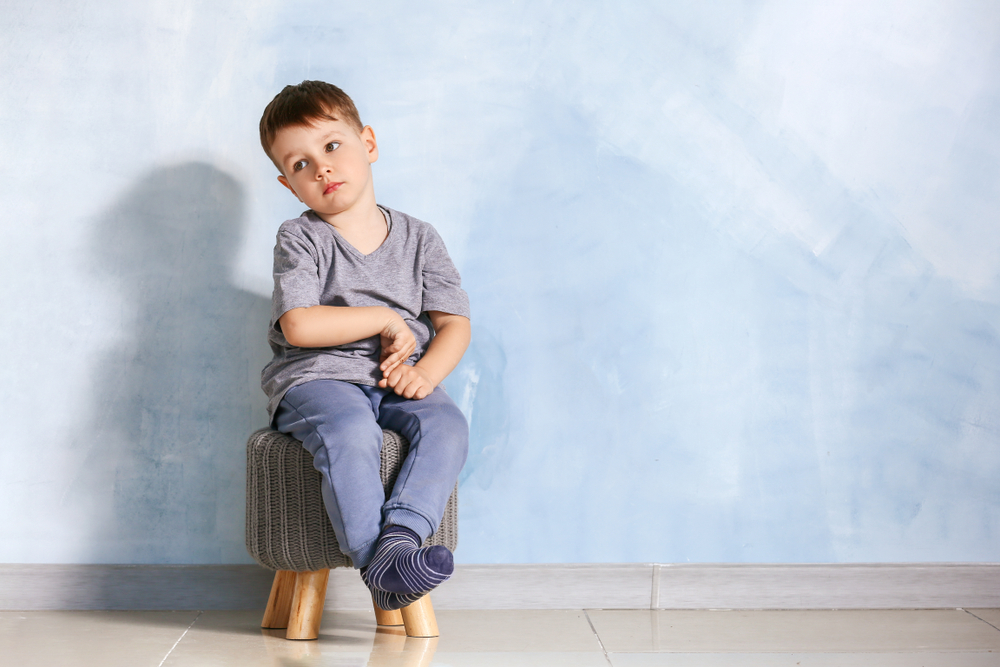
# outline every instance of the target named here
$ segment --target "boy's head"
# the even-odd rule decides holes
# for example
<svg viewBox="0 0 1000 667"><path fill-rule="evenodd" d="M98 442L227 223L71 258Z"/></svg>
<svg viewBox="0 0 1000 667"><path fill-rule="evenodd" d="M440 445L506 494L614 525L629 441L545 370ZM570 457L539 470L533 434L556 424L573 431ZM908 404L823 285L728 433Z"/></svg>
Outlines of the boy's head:
<svg viewBox="0 0 1000 667"><path fill-rule="evenodd" d="M361 124L356 107L348 96L336 86L318 81L305 81L300 84L285 87L266 107L260 123L260 135L263 148L279 171L278 181L319 216L332 224L334 218L347 211L364 211L371 217L380 216L375 203L371 166L378 158L378 148L372 128Z"/></svg>
<svg viewBox="0 0 1000 667"><path fill-rule="evenodd" d="M301 125L310 125L321 119L344 121L360 134L363 128L356 106L348 95L338 87L322 81L304 81L299 84L286 86L266 107L260 121L260 141L265 152L279 170L284 173L281 165L272 152L274 141L279 131L287 127Z"/></svg>

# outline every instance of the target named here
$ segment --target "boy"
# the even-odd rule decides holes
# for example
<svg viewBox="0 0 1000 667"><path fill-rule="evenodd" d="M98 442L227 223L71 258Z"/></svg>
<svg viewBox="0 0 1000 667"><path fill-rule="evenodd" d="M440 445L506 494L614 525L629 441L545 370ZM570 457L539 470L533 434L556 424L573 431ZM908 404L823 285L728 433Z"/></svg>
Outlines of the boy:
<svg viewBox="0 0 1000 667"><path fill-rule="evenodd" d="M468 451L468 425L460 410L439 385L459 362L470 341L469 301L441 239L431 225L375 203L371 165L379 155L373 129L361 123L354 103L340 88L324 82L306 81L285 88L267 105L259 125L262 147L279 171L278 181L310 208L301 217L281 224L274 252L274 287L269 340L274 356L261 375L273 427L300 440L314 457L314 466L322 474L324 502L341 549L350 558L381 609L393 610L410 604L448 578L454 569L452 555L445 546L419 547L436 530ZM378 475L383 428L399 431L410 441L410 449L387 501Z"/></svg>

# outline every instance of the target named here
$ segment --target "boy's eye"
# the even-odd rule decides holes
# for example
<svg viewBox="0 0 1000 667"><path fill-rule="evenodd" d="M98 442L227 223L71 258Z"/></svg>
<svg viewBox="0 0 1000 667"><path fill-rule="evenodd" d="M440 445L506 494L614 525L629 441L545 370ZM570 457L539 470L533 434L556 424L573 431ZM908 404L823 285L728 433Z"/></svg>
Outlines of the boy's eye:
<svg viewBox="0 0 1000 667"><path fill-rule="evenodd" d="M307 162L304 160L300 160L296 162L295 162L293 166L293 171L298 171L306 167Z"/></svg>
<svg viewBox="0 0 1000 667"><path fill-rule="evenodd" d="M340 146L340 142L332 142L328 144L327 143L326 150L327 152L331 152L335 150Z"/></svg>

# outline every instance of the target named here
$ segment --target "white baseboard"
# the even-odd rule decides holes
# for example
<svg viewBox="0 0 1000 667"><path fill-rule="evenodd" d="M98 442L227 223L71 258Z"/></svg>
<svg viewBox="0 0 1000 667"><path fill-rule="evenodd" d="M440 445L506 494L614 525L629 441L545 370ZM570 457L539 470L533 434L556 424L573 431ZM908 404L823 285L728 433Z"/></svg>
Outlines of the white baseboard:
<svg viewBox="0 0 1000 667"><path fill-rule="evenodd" d="M738 609L832 609L993 608L1000 605L1000 564L948 564L926 563L919 564L687 565L658 565L660 582L657 608L680 609L729 608Z"/></svg>
<svg viewBox="0 0 1000 667"><path fill-rule="evenodd" d="M1000 608L1000 563L970 564L918 564L686 564L682 565L638 564L459 565L452 579L432 594L437 609L873 609L904 608ZM161 609L262 609L266 602L273 573L253 565L188 566L140 565L34 565L0 564L0 610ZM331 572L327 601L328 609L370 609L368 593L354 570L340 569Z"/></svg>

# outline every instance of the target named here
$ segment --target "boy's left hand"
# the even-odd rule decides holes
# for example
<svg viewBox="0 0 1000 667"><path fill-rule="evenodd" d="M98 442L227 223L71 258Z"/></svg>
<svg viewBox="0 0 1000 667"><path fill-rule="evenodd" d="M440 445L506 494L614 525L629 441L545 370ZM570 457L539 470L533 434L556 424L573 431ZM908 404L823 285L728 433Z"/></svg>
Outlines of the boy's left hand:
<svg viewBox="0 0 1000 667"><path fill-rule="evenodd" d="M417 367L405 364L398 364L377 384L381 388L392 388L396 394L406 398L419 400L424 398L434 391L435 386L425 371Z"/></svg>

